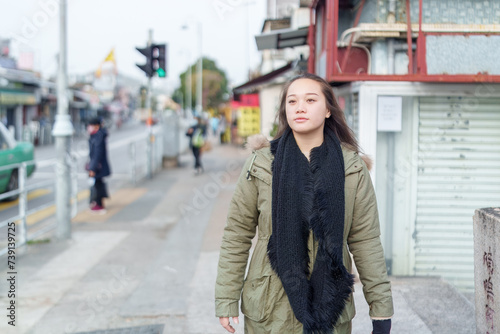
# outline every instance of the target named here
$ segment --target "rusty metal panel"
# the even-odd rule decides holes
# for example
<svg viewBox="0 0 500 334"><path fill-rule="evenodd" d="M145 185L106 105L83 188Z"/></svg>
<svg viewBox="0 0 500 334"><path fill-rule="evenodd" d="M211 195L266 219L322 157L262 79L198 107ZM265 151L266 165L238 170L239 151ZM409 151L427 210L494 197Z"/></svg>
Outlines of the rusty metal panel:
<svg viewBox="0 0 500 334"><path fill-rule="evenodd" d="M419 126L416 218L415 235L415 275L441 276L459 288L465 290L473 290L474 286L473 228L472 219L475 209L499 205L500 197L500 98L423 97L419 98Z"/></svg>

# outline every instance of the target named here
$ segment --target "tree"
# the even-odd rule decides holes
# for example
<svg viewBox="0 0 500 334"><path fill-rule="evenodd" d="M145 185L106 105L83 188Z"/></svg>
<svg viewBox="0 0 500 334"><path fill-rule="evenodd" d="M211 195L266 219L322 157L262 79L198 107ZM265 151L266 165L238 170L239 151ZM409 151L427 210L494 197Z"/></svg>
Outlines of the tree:
<svg viewBox="0 0 500 334"><path fill-rule="evenodd" d="M225 73L222 69L218 68L215 62L209 58L203 57L202 60L202 78L203 110L207 110L209 108L217 109L221 103L228 101L228 81ZM187 95L188 75L188 67L180 76L181 85L174 92L172 97L178 104L185 105ZM191 67L192 78L191 82L192 102L191 109L195 109L197 89L196 88L197 80L196 61Z"/></svg>

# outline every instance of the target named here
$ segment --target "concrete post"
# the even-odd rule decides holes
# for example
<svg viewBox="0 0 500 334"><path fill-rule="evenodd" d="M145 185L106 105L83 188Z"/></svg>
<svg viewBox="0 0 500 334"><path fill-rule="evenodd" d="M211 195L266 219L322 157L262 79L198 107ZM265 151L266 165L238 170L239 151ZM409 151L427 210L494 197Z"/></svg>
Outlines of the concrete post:
<svg viewBox="0 0 500 334"><path fill-rule="evenodd" d="M475 290L476 328L476 333L487 334L499 333L500 329L500 208L485 208L476 210L473 220L474 228L474 256Z"/></svg>

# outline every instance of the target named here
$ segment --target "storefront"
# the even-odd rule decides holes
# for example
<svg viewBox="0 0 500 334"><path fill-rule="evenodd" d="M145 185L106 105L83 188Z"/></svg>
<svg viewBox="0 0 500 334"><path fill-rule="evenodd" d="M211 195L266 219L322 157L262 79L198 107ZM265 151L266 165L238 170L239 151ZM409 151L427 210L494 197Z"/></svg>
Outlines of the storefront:
<svg viewBox="0 0 500 334"><path fill-rule="evenodd" d="M344 105L347 118L357 135L364 152L376 159L372 174L376 188L384 247L390 272L395 275L441 276L462 290L474 290L473 238L472 219L475 209L491 206L497 206L500 201L500 90L499 84L436 84L397 82L366 82L350 84L336 91Z"/></svg>
<svg viewBox="0 0 500 334"><path fill-rule="evenodd" d="M23 139L23 125L28 123L26 122L36 117L38 112L37 109L40 99L37 95L35 89L12 89L0 88L0 119L6 126L14 131L15 138L19 140Z"/></svg>

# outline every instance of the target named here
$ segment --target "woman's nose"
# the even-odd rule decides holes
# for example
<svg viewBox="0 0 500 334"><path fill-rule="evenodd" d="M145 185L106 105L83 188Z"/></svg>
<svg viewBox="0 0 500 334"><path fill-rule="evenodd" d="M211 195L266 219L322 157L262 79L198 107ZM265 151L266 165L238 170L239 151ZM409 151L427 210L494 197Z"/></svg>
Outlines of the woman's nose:
<svg viewBox="0 0 500 334"><path fill-rule="evenodd" d="M306 112L305 111L304 102L299 101L297 105L296 113Z"/></svg>

